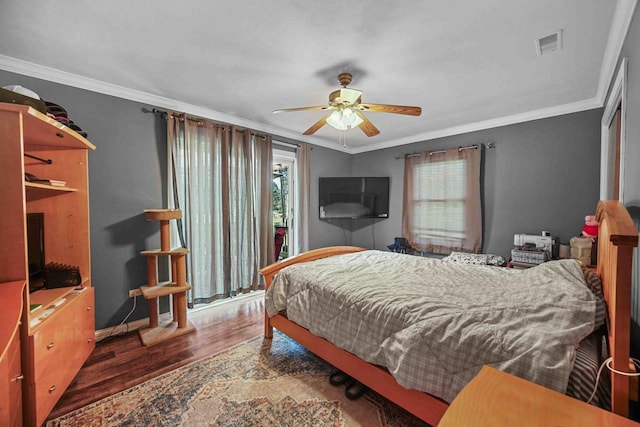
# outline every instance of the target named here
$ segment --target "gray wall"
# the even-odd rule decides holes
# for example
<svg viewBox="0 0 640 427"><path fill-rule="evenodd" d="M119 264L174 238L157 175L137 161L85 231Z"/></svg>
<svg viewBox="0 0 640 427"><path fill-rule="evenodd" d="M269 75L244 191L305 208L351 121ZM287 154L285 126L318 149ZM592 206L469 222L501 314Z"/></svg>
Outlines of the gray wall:
<svg viewBox="0 0 640 427"><path fill-rule="evenodd" d="M351 176L351 168L352 156L346 153L317 146L314 146L311 154L311 185L310 204L309 249L317 248L336 245L351 245L351 233L349 229L343 228L339 220L319 220L319 200L318 187L319 177ZM350 224L344 223L345 227Z"/></svg>
<svg viewBox="0 0 640 427"><path fill-rule="evenodd" d="M483 251L508 257L513 246L513 234L518 233L538 234L543 230L551 232L563 242L580 233L585 215L594 214L599 195L600 124L602 108L578 113L474 132L388 149L353 155L352 175L391 177L390 219L379 220L373 225L354 231L352 244L372 248L374 238L376 248L385 249L401 231L403 174L403 161L395 158L404 154L442 148L494 142L496 148L484 150L484 238Z"/></svg>

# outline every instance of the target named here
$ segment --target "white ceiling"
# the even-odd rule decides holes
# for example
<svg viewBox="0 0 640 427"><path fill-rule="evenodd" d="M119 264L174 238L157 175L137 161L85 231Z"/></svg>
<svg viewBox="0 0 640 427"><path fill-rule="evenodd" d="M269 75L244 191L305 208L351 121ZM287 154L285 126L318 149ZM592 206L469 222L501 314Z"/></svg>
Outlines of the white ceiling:
<svg viewBox="0 0 640 427"><path fill-rule="evenodd" d="M337 131L326 125L310 138L301 134L325 114L319 110L272 115L274 109L327 104L329 92L338 88L337 75L342 72L353 73L352 87L364 91L363 102L421 106L424 113L419 117L382 113L366 113L381 133L368 139L358 128L346 133L347 151L355 153L601 106L636 0L458 0L454 2L415 0L352 1L256 0L213 1L119 0L96 2L63 0L34 2L3 0L0 6L0 68L210 118L340 150ZM561 29L564 37L564 50L538 57L534 40Z"/></svg>

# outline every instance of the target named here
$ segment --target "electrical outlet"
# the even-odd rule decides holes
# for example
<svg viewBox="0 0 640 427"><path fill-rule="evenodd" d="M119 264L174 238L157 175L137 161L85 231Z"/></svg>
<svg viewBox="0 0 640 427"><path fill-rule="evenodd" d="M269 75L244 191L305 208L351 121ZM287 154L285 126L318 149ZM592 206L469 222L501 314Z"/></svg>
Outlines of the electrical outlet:
<svg viewBox="0 0 640 427"><path fill-rule="evenodd" d="M129 291L129 297L133 298L134 297L142 295L140 289L132 289L130 290Z"/></svg>

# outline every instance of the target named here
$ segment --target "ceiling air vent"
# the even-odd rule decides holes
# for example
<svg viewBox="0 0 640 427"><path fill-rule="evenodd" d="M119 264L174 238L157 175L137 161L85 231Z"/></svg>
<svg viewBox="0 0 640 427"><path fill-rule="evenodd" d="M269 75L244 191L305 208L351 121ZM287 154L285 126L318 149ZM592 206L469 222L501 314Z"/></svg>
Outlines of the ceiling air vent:
<svg viewBox="0 0 640 427"><path fill-rule="evenodd" d="M546 36L540 38L536 40L536 47L537 55L539 56L550 53L554 51L561 50L563 46L562 45L562 29L556 32Z"/></svg>

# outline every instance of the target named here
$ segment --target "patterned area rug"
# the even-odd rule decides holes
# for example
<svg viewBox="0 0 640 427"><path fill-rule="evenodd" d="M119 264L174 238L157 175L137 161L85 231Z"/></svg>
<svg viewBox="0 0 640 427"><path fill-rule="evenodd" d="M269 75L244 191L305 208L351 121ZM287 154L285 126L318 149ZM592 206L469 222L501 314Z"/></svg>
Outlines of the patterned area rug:
<svg viewBox="0 0 640 427"><path fill-rule="evenodd" d="M353 401L344 396L344 387L329 385L328 376L335 369L293 341L276 330L273 341L257 337L211 357L195 362L62 416L48 422L48 426L287 426L426 426L422 422L372 391Z"/></svg>

